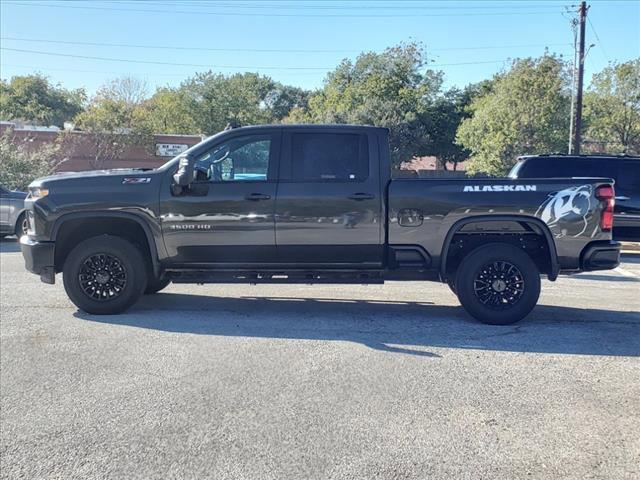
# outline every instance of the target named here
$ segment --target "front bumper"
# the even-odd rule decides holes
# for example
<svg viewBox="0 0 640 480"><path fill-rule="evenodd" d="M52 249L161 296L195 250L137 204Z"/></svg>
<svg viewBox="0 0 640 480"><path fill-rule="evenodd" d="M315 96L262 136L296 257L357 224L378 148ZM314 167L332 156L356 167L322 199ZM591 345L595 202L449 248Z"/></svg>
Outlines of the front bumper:
<svg viewBox="0 0 640 480"><path fill-rule="evenodd" d="M616 241L591 242L583 251L581 257L581 269L585 271L606 270L616 268L620 263L621 243Z"/></svg>
<svg viewBox="0 0 640 480"><path fill-rule="evenodd" d="M45 283L51 284L55 284L55 258L54 254L55 242L38 242L31 239L27 235L20 237L20 245L23 257L25 261L25 266L27 270L35 274L40 275L40 279Z"/></svg>

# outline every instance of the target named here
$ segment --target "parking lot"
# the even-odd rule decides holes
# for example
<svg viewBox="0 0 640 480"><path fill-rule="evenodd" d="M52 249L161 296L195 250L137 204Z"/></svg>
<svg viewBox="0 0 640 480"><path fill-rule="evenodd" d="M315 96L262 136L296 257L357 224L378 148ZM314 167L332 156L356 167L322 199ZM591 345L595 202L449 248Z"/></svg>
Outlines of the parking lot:
<svg viewBox="0 0 640 480"><path fill-rule="evenodd" d="M466 315L446 286L432 283L389 283L383 286L316 286L172 285L162 293L146 297L128 314L101 317L80 313L66 298L60 276L55 286L45 285L25 270L14 239L1 241L0 404L0 475L4 478L393 478L639 478L640 470L640 253L624 255L623 264L615 271L587 273L544 283L540 304L528 318L514 326L496 327L479 324Z"/></svg>

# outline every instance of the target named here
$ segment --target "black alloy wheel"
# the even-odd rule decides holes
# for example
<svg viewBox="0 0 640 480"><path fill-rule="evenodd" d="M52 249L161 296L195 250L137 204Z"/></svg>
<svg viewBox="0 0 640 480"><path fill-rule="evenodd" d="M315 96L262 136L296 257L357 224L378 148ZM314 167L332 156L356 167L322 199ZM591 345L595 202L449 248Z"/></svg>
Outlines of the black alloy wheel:
<svg viewBox="0 0 640 480"><path fill-rule="evenodd" d="M83 292L90 298L99 301L106 301L114 299L121 295L125 288L127 283L127 272L121 260L113 255L105 253L99 253L90 256L82 262L82 266L78 275L78 280Z"/></svg>
<svg viewBox="0 0 640 480"><path fill-rule="evenodd" d="M505 325L517 322L529 314L536 304L539 297L541 288L540 273L537 266L528 254L523 249L507 243L490 243L477 248L464 257L456 273L455 287L459 300L466 311L475 318L484 323L496 325Z"/></svg>
<svg viewBox="0 0 640 480"><path fill-rule="evenodd" d="M512 263L505 261L495 261L482 266L474 281L474 291L476 296L481 303L489 308L500 310L509 309L519 301L524 293L525 287L524 277L518 268Z"/></svg>
<svg viewBox="0 0 640 480"><path fill-rule="evenodd" d="M133 305L142 295L148 283L148 265L140 249L124 238L111 235L100 235L80 242L66 257L63 267L63 280L65 289L70 299L79 309L92 314L114 314L122 312Z"/></svg>

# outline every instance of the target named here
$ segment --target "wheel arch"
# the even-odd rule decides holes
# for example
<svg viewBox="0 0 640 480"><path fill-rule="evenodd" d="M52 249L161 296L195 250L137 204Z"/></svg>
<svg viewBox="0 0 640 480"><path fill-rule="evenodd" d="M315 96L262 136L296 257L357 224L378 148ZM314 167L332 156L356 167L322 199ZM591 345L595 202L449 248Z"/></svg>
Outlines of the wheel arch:
<svg viewBox="0 0 640 480"><path fill-rule="evenodd" d="M476 223L502 222L514 224L522 224L532 226L543 234L549 254L550 270L548 274L548 279L554 281L557 277L560 269L556 246L552 235L547 225L538 218L525 215L480 215L459 220L452 225L447 233L443 244L442 253L440 259L440 275L443 280L447 275L447 264L450 250L453 239L456 234L461 232L463 227Z"/></svg>
<svg viewBox="0 0 640 480"><path fill-rule="evenodd" d="M148 223L138 215L128 212L92 211L74 212L63 215L56 220L51 231L51 239L56 242L55 254L56 264L56 270L62 267L58 262L64 259L71 249L70 247L58 244L61 232L64 233L66 228L81 227L83 221L90 222L91 228L85 232L80 228L80 240L72 245L76 245L83 240L101 234L108 234L130 239L132 232L127 231L127 235L123 235L113 231L114 225L136 225L142 233L143 245L147 249L151 268L156 277L160 272L161 268L158 253L158 247L152 230ZM98 223L100 227L95 228Z"/></svg>

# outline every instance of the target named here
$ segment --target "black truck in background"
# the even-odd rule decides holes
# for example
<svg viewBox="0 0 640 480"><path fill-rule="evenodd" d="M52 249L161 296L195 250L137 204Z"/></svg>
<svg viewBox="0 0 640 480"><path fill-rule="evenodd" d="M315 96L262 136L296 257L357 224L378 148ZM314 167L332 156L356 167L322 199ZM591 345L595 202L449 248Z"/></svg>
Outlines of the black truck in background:
<svg viewBox="0 0 640 480"><path fill-rule="evenodd" d="M509 173L509 177L516 179L538 178L597 177L612 178L615 182L616 195L615 204L613 238L619 240L640 241L640 157L625 155L577 155L549 154L547 155L533 155L519 157L518 161Z"/></svg>
<svg viewBox="0 0 640 480"><path fill-rule="evenodd" d="M65 290L75 305L92 314L114 314L128 309L143 295L157 292L170 283L382 283L386 280L447 282L467 311L482 322L501 325L514 322L529 314L539 298L541 274L553 281L561 273L615 268L619 264L620 244L611 240L614 194L612 179L591 178L444 180L392 179L387 129L344 125L312 126L279 125L237 128L216 134L155 170L118 170L60 174L33 181L26 204L30 230L20 241L27 268L46 283L54 283L57 272L62 272Z"/></svg>

